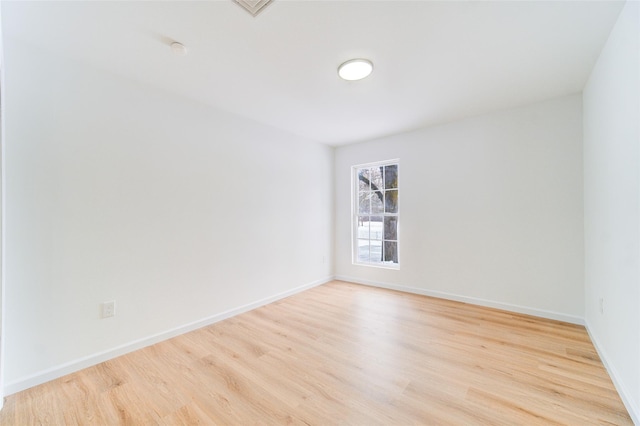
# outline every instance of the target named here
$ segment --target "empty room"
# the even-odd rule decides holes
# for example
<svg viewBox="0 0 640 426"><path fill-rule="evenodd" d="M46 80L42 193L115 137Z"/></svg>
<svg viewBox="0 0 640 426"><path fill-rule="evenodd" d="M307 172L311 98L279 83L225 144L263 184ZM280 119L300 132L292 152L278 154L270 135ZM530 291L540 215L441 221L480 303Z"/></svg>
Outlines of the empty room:
<svg viewBox="0 0 640 426"><path fill-rule="evenodd" d="M640 3L636 1L368 1L256 0L166 1L1 1L1 184L0 425L124 424L493 425L640 425Z"/></svg>

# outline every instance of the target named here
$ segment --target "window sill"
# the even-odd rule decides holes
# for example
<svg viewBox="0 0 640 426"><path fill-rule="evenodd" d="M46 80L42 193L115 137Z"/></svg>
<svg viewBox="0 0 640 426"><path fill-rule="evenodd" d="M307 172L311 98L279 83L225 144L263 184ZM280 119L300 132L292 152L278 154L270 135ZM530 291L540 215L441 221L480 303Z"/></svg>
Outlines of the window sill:
<svg viewBox="0 0 640 426"><path fill-rule="evenodd" d="M360 266L377 268L384 269L397 270L401 269L399 264L394 265L390 264L386 264L380 263L382 264L364 263L352 262L352 265L356 266Z"/></svg>

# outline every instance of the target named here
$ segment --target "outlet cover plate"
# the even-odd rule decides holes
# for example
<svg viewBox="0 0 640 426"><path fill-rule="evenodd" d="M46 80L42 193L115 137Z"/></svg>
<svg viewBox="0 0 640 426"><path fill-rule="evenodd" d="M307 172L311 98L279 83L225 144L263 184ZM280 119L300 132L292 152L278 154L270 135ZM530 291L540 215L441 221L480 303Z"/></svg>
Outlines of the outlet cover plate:
<svg viewBox="0 0 640 426"><path fill-rule="evenodd" d="M107 301L109 302L104 302L102 305L102 318L107 318L115 316L115 301Z"/></svg>

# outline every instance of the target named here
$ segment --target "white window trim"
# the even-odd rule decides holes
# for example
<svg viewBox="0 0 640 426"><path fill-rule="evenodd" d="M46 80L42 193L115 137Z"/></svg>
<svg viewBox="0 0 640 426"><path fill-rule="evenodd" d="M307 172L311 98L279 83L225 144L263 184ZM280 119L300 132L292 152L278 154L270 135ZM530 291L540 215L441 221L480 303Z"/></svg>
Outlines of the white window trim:
<svg viewBox="0 0 640 426"><path fill-rule="evenodd" d="M358 184L359 180L357 174L358 169L377 166L385 166L394 164L398 164L398 196L400 193L400 159L392 159L390 160L379 161L355 165L351 166L351 248L352 264L356 266L361 266L378 268L396 270L400 269L401 250L400 243L400 226L401 196L398 197L397 228L397 240L398 263L395 264L383 263L378 264L374 263L365 263L357 261L357 242L358 238L357 231L357 227L359 212L357 211L359 206L358 195Z"/></svg>

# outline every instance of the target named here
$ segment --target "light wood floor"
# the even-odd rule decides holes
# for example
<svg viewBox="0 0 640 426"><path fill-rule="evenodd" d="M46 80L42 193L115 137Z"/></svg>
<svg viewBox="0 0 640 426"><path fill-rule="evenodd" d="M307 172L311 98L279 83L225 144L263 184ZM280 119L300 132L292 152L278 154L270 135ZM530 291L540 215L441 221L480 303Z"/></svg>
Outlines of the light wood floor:
<svg viewBox="0 0 640 426"><path fill-rule="evenodd" d="M339 282L333 282L261 308L8 397L0 417L0 424L214 424L237 425L262 424L320 424L387 425L430 424L457 425L610 424L623 425L632 423L583 327L470 305Z"/></svg>

